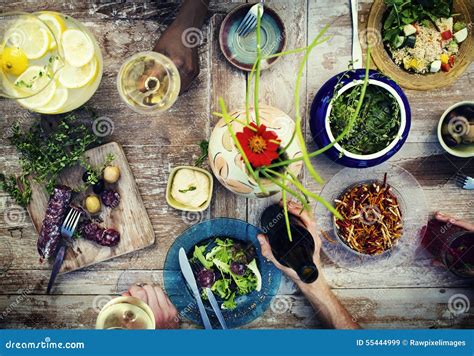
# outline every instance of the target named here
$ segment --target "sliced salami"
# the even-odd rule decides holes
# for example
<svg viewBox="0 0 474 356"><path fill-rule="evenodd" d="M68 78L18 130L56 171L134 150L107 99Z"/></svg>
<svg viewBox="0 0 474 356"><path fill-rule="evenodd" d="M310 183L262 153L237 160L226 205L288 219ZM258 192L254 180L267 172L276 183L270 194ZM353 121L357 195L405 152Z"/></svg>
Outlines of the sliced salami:
<svg viewBox="0 0 474 356"><path fill-rule="evenodd" d="M66 186L56 186L54 189L49 201L37 244L38 251L41 257L45 259L55 255L61 238L60 229L66 213L71 201L72 195L72 189Z"/></svg>

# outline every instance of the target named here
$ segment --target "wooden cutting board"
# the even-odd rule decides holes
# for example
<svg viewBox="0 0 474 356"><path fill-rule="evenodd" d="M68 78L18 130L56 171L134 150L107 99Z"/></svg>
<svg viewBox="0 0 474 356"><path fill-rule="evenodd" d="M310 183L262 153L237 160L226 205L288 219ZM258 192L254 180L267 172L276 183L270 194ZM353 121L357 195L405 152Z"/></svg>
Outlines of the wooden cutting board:
<svg viewBox="0 0 474 356"><path fill-rule="evenodd" d="M103 206L99 216L102 221L99 225L117 230L121 236L119 244L114 247L105 247L88 240L81 238L74 239L73 245L67 251L61 272L69 272L138 250L154 244L155 236L152 225L140 195L131 170L122 147L118 143L112 142L87 151L86 156L93 167L100 167L104 162L108 154L113 154L115 158L112 164L120 168L121 176L118 182L110 186L117 190L121 197L120 205L114 210ZM32 181L32 199L28 207L28 211L35 227L39 233L45 214L49 197L44 187ZM59 178L59 183L75 188L81 185L84 169L78 166L65 170ZM85 198L88 194L92 194L91 187L85 192L79 193L73 199L73 203L82 206Z"/></svg>

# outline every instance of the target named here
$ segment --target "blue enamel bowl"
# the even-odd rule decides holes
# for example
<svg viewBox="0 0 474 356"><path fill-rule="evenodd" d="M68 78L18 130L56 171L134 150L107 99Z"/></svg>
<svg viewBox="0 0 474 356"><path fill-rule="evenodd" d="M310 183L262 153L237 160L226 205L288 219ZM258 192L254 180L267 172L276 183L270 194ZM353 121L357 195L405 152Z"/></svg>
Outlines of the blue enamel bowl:
<svg viewBox="0 0 474 356"><path fill-rule="evenodd" d="M396 137L384 150L368 155L362 155L351 153L344 149L337 143L325 152L328 157L337 163L350 168L364 168L378 165L386 161L396 154L401 148L408 137L411 126L411 112L408 100L401 88L392 80L375 70L369 70L369 84L380 86L389 92L396 100L400 108L400 127ZM341 73L333 77L324 84L317 93L312 104L310 114L310 127L313 138L320 149L335 141L335 138L331 131L330 126L329 119L332 108L332 100L334 96L335 88L339 83L340 88L337 92L337 96L357 85L362 84L365 76L365 69L358 69L351 71Z"/></svg>
<svg viewBox="0 0 474 356"><path fill-rule="evenodd" d="M246 295L235 297L237 307L232 310L221 310L226 323L229 328L236 328L249 323L263 314L268 308L273 297L277 294L281 279L281 272L269 261L262 256L257 234L261 232L258 228L242 220L225 218L210 219L197 224L184 231L174 242L167 255L164 268L164 287L172 302L178 310L181 316L199 325L203 325L196 302L180 270L178 252L182 246L188 255L194 250L194 246L198 245L210 239L218 237L225 237L246 243L250 243L256 248L257 264L262 277L262 287L260 291L254 291ZM205 308L214 329L221 327L209 303L204 301Z"/></svg>

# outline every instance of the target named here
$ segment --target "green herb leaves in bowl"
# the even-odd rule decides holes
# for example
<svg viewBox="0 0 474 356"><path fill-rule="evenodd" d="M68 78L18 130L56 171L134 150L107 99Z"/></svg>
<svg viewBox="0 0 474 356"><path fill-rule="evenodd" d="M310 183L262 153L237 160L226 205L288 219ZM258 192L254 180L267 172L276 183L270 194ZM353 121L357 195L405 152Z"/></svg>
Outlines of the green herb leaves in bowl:
<svg viewBox="0 0 474 356"><path fill-rule="evenodd" d="M356 120L353 129L338 143L347 151L359 155L367 155L376 153L382 151L394 141L398 134L401 122L400 108L398 103L394 96L382 87L373 84L369 84L360 112ZM332 104L332 108L329 119L331 131L334 137L338 137L344 130L349 123L352 116L356 109L360 95L362 85L356 85L334 97Z"/></svg>

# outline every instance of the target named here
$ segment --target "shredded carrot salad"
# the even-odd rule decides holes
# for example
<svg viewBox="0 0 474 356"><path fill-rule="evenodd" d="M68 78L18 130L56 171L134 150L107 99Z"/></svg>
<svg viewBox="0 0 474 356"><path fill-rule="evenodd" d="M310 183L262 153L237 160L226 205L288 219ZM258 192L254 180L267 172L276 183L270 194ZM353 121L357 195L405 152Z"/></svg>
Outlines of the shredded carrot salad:
<svg viewBox="0 0 474 356"><path fill-rule="evenodd" d="M335 208L342 215L343 219L334 219L339 237L352 249L360 253L371 255L378 255L391 248L395 245L402 234L403 229L402 216L398 199L393 193L391 187L387 184L385 175L384 182L376 181L369 183L361 184L350 188L342 194L339 198L335 200Z"/></svg>

